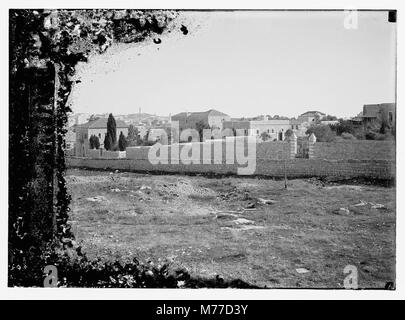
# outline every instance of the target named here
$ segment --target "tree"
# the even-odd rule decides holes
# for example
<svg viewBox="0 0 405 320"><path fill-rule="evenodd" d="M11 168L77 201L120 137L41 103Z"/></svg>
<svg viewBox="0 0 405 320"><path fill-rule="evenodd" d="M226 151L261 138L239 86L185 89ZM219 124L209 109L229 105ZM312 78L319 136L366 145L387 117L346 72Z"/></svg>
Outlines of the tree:
<svg viewBox="0 0 405 320"><path fill-rule="evenodd" d="M293 131L292 129L288 129L285 133L285 137L286 141L290 136L292 136L294 132Z"/></svg>
<svg viewBox="0 0 405 320"><path fill-rule="evenodd" d="M112 142L111 136L110 136L108 132L107 133L104 140L104 149L107 150L112 150L113 147Z"/></svg>
<svg viewBox="0 0 405 320"><path fill-rule="evenodd" d="M91 135L89 140L90 148L91 149L99 149L100 145L99 138L95 135Z"/></svg>
<svg viewBox="0 0 405 320"><path fill-rule="evenodd" d="M123 133L121 131L119 138L118 144L120 152L121 151L125 151L127 146L127 141Z"/></svg>
<svg viewBox="0 0 405 320"><path fill-rule="evenodd" d="M329 115L327 115L323 117L322 120L325 121L333 121L337 120L337 117L335 116Z"/></svg>
<svg viewBox="0 0 405 320"><path fill-rule="evenodd" d="M126 141L127 139L127 146L134 146L139 145L141 144L141 140L139 135L139 131L137 127L136 127L132 124L131 123L128 129L128 135Z"/></svg>
<svg viewBox="0 0 405 320"><path fill-rule="evenodd" d="M260 136L263 141L266 141L270 139L270 137L269 132L268 134L265 130L265 132L262 132Z"/></svg>
<svg viewBox="0 0 405 320"><path fill-rule="evenodd" d="M203 140L203 133L204 129L210 129L210 126L206 123L203 121L201 120L197 122L195 126L197 131L198 131L200 142L204 141Z"/></svg>
<svg viewBox="0 0 405 320"><path fill-rule="evenodd" d="M173 11L161 10L118 10L102 9L90 10L10 9L9 14L10 43L9 48L9 129L9 213L8 246L9 260L8 286L42 286L44 265L49 264L48 257L54 255L53 249L74 245L68 240L73 238L68 216L70 199L64 175L66 167L65 158L65 137L69 108L68 100L74 84L75 67L79 61L85 62L92 53L104 53L113 43L138 43L163 32L178 13Z"/></svg>
<svg viewBox="0 0 405 320"><path fill-rule="evenodd" d="M93 114L86 120L90 121L94 121L100 119L100 117L96 116Z"/></svg>
<svg viewBox="0 0 405 320"><path fill-rule="evenodd" d="M91 135L89 139L89 143L90 149L94 149L94 138L93 140L94 135Z"/></svg>
<svg viewBox="0 0 405 320"><path fill-rule="evenodd" d="M330 142L334 141L336 137L336 132L332 131L329 125L311 125L306 132L307 135L311 135L313 132L319 142Z"/></svg>
<svg viewBox="0 0 405 320"><path fill-rule="evenodd" d="M95 135L94 136L93 140L94 138L93 144L94 142L94 147L95 149L99 149L100 148L100 144L99 137Z"/></svg>
<svg viewBox="0 0 405 320"><path fill-rule="evenodd" d="M321 118L319 114L317 112L314 117L314 122L317 126L318 125L321 123Z"/></svg>
<svg viewBox="0 0 405 320"><path fill-rule="evenodd" d="M107 122L107 135L109 135L111 139L111 145L110 149L112 149L116 146L117 142L116 131L116 123L115 119L112 114L113 113L110 113Z"/></svg>
<svg viewBox="0 0 405 320"><path fill-rule="evenodd" d="M133 124L130 124L128 129L128 133L127 140L130 141L136 140L137 136L137 131L138 131Z"/></svg>

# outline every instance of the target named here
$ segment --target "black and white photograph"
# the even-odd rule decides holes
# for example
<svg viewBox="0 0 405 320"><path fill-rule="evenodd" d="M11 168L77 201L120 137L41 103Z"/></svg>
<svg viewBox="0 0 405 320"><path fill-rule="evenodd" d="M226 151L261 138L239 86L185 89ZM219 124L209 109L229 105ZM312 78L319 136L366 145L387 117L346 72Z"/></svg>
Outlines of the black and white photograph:
<svg viewBox="0 0 405 320"><path fill-rule="evenodd" d="M397 291L397 285L397 156L397 8L375 9L340 8L334 9L202 9L138 9L135 3L132 8L8 8L8 173L7 256L7 288L62 288L169 289L197 291L201 289L228 289L245 292L271 292L277 289L297 289L338 291ZM174 310L166 305L155 311L170 315ZM247 312L242 304L231 308L234 314ZM187 310L178 309L178 315L185 317Z"/></svg>

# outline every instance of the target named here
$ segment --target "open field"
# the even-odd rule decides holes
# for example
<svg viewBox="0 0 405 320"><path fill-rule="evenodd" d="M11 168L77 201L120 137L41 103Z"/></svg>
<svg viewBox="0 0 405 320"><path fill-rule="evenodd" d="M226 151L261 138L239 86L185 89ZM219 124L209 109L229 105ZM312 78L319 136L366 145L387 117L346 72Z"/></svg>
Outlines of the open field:
<svg viewBox="0 0 405 320"><path fill-rule="evenodd" d="M72 200L71 220L76 239L90 257L100 256L104 259L118 258L124 260L136 257L140 260L150 260L157 265L169 260L173 267L185 267L193 276L212 277L219 275L226 279L239 278L254 285L274 287L315 288L342 288L345 275L343 271L346 265L356 265L359 275L359 288L384 288L386 282L395 280L395 189L373 185L360 185L324 184L317 180L299 179L289 181L288 190L284 189L284 181L253 178L225 177L220 179L200 176L158 175L68 169L66 176ZM296 271L303 267L309 272L301 273Z"/></svg>

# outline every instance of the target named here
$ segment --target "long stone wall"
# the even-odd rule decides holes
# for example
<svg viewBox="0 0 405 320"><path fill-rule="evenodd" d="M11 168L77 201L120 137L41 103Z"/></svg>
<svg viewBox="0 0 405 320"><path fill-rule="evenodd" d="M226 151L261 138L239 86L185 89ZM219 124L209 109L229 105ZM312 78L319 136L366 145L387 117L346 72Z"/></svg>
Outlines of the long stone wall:
<svg viewBox="0 0 405 320"><path fill-rule="evenodd" d="M258 175L276 177L284 177L284 165L286 165L286 172L288 177L340 177L351 178L362 177L384 179L391 179L395 178L395 162L384 160L337 160L305 159L271 160L256 159L256 168L253 175ZM121 170L139 172L156 172L179 173L200 173L223 174L237 174L238 164L159 164L153 165L147 160L115 159L96 159L72 157L67 157L67 163L68 167L99 169Z"/></svg>
<svg viewBox="0 0 405 320"><path fill-rule="evenodd" d="M124 170L142 172L193 173L228 174L238 174L238 169L245 167L249 161L254 163L254 170L247 174L276 177L284 177L285 169L288 177L325 177L332 176L350 178L361 177L385 179L392 179L396 177L395 158L395 143L388 141L364 141L329 143L322 143L316 142L311 144L310 159L304 159L294 158L296 150L296 140L293 139L289 141L254 143L248 147L254 148L255 153L249 152L247 143L242 149L227 146L224 141L216 140L203 143L192 143L162 146L158 152L156 147L133 147L127 148L126 153L103 154L98 158L96 154L91 158L67 157L67 166L100 169ZM155 163L148 158L150 153L156 154L158 159L162 160ZM179 155L188 154L188 162L182 156L180 161ZM245 165L241 165L239 159L246 159ZM235 152L230 152L234 148Z"/></svg>

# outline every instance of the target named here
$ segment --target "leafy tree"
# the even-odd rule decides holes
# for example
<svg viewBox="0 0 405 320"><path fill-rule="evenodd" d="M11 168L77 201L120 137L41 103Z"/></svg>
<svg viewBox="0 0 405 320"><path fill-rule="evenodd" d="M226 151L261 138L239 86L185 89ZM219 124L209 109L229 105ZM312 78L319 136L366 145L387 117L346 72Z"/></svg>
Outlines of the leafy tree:
<svg viewBox="0 0 405 320"><path fill-rule="evenodd" d="M270 139L270 137L269 132L268 134L265 130L265 132L262 132L260 136L263 141L266 141Z"/></svg>
<svg viewBox="0 0 405 320"><path fill-rule="evenodd" d="M107 122L107 135L108 133L111 139L111 148L112 148L117 144L116 127L116 123L115 119L112 114L113 113L110 113Z"/></svg>
<svg viewBox="0 0 405 320"><path fill-rule="evenodd" d="M128 135L126 141L127 139L127 146L134 146L142 144L142 140L139 135L139 131L137 127L136 127L132 124L131 123L128 129Z"/></svg>
<svg viewBox="0 0 405 320"><path fill-rule="evenodd" d="M88 121L94 121L100 119L100 117L96 116L93 114L88 118Z"/></svg>
<svg viewBox="0 0 405 320"><path fill-rule="evenodd" d="M321 123L321 119L319 114L317 112L314 117L314 121L315 125L319 125Z"/></svg>
<svg viewBox="0 0 405 320"><path fill-rule="evenodd" d="M292 129L288 129L285 133L285 139L287 139L291 136L293 135L293 130Z"/></svg>
<svg viewBox="0 0 405 320"><path fill-rule="evenodd" d="M113 10L107 9L81 10L43 10L11 9L9 13L9 102L10 113L9 120L9 189L8 250L9 254L8 277L8 286L41 286L43 279L43 267L48 264L47 258L57 253L56 249L73 246L73 236L68 217L70 199L64 175L66 167L65 158L65 142L66 126L70 109L68 101L74 82L75 68L78 62L85 62L92 53L104 53L113 43L129 43L140 42L154 35L161 34L178 14L174 11L162 10Z"/></svg>
<svg viewBox="0 0 405 320"><path fill-rule="evenodd" d="M311 135L313 132L319 142L330 142L334 141L336 137L336 132L332 131L329 125L311 125L306 132L307 135Z"/></svg>
<svg viewBox="0 0 405 320"><path fill-rule="evenodd" d="M128 141L132 141L137 139L137 135L138 131L136 127L132 124L130 124L128 130L128 134L127 139Z"/></svg>
<svg viewBox="0 0 405 320"><path fill-rule="evenodd" d="M348 140L356 140L356 137L350 133L344 132L343 132L341 136L343 139Z"/></svg>
<svg viewBox="0 0 405 320"><path fill-rule="evenodd" d="M125 151L127 146L127 141L123 133L121 131L119 138L118 144L120 152L121 151Z"/></svg>
<svg viewBox="0 0 405 320"><path fill-rule="evenodd" d="M333 121L337 120L337 117L335 116L329 115L327 115L323 117L322 120L325 121Z"/></svg>
<svg viewBox="0 0 405 320"><path fill-rule="evenodd" d="M203 121L201 120L197 122L195 126L197 131L199 135L200 142L204 141L203 140L203 133L204 129L210 129L210 126Z"/></svg>

